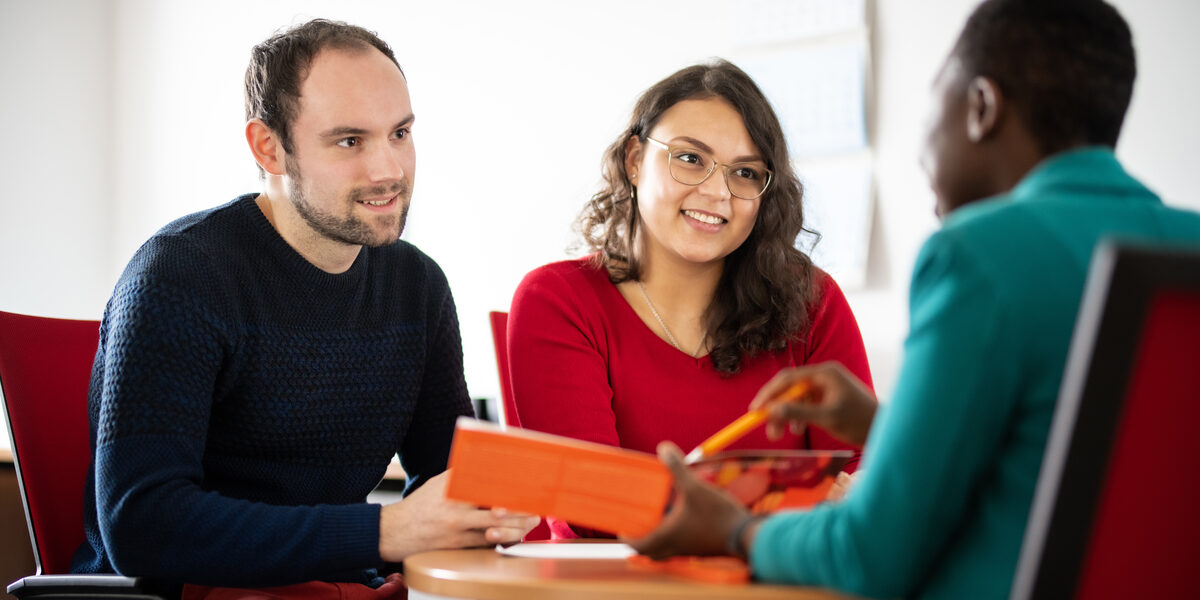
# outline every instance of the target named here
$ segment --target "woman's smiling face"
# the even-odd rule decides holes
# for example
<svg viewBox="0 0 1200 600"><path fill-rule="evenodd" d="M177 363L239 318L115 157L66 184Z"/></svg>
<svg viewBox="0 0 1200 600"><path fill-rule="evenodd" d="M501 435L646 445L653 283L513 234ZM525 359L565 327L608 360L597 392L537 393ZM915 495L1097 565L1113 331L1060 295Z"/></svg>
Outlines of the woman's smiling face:
<svg viewBox="0 0 1200 600"><path fill-rule="evenodd" d="M696 157L686 154L674 156L657 144L631 136L627 152L626 169L637 189L637 205L642 250L647 261L707 263L722 261L745 241L755 225L761 197L750 200L732 196L727 185L725 167L718 165L706 181L698 185L686 185L672 177L669 160L693 161ZM764 171L767 165L748 132L738 111L721 96L680 101L665 111L648 136L675 149L688 148L706 154L719 163L754 163ZM730 172L729 177L739 176L737 172Z"/></svg>

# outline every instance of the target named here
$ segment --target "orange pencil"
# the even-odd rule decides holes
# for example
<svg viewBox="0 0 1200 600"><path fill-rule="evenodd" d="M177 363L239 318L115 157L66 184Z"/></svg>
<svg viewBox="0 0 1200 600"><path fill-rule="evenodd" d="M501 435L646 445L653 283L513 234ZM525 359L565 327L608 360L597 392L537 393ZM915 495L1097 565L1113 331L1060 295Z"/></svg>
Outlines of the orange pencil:
<svg viewBox="0 0 1200 600"><path fill-rule="evenodd" d="M748 412L714 434L700 444L685 456L685 463L691 463L712 455L727 447L763 422L772 403L769 403L757 409ZM797 400L802 397L808 392L810 385L807 380L801 380L790 387L774 402L785 402Z"/></svg>

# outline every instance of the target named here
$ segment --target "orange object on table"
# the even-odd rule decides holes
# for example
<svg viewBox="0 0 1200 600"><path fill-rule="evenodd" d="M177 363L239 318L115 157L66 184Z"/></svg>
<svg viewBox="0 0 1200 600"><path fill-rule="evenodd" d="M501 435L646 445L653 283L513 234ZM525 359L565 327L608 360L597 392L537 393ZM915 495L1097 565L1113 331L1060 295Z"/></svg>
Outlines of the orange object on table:
<svg viewBox="0 0 1200 600"><path fill-rule="evenodd" d="M811 508L827 498L829 491L835 483L835 477L828 477L812 488L790 487L783 491L782 497L775 508L780 510L785 509L792 509Z"/></svg>
<svg viewBox="0 0 1200 600"><path fill-rule="evenodd" d="M745 562L737 558L722 556L677 556L658 561L641 554L630 556L627 560L630 566L644 570L665 572L689 579L718 584L741 584L748 583L750 579L750 568Z"/></svg>
<svg viewBox="0 0 1200 600"><path fill-rule="evenodd" d="M649 533L662 519L673 482L670 472L656 457L645 453L544 433L514 428L503 430L496 425L460 416L449 458L449 476L445 493L448 498L483 506L495 506L518 512L554 516L585 527L636 537Z"/></svg>

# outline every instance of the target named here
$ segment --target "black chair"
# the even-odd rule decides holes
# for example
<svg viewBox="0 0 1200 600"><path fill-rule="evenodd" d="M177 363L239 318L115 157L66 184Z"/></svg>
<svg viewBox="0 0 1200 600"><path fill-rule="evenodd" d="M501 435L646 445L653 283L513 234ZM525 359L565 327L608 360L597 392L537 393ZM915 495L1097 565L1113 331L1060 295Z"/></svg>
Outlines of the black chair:
<svg viewBox="0 0 1200 600"><path fill-rule="evenodd" d="M1012 589L1012 599L1123 598L1200 598L1200 549L1200 401L1200 250L1111 244L1102 244L1094 255Z"/></svg>

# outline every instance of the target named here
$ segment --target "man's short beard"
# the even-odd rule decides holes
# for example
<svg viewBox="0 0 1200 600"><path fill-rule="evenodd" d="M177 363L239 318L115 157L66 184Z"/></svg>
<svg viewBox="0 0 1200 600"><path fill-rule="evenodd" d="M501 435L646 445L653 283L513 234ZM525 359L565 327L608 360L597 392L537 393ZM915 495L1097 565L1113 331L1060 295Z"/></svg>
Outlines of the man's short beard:
<svg viewBox="0 0 1200 600"><path fill-rule="evenodd" d="M303 179L294 159L290 155L285 158L285 167L288 178L288 195L297 212L314 231L326 238L350 245L363 245L371 247L384 246L395 242L403 231L406 222L410 190L407 181L401 180L389 185L354 189L349 192L348 202L354 203L362 198L386 195L398 195L395 202L402 202L398 225L394 236L390 235L382 239L377 237L368 223L350 213L343 217L320 211L309 202L302 189Z"/></svg>

